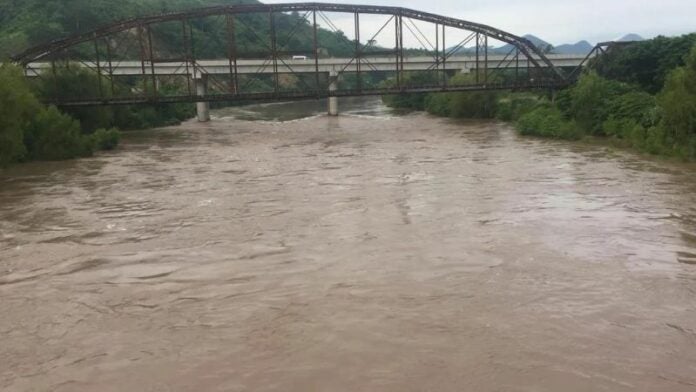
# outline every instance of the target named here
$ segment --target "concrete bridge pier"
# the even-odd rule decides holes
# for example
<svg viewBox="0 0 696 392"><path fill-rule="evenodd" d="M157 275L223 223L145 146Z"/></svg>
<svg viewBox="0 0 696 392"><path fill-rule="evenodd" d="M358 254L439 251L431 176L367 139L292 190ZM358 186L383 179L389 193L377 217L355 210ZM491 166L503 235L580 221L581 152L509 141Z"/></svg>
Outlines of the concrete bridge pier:
<svg viewBox="0 0 696 392"><path fill-rule="evenodd" d="M210 106L209 102L196 102L197 114L197 118L199 122L206 122L210 121ZM206 74L202 74L195 78L194 81L197 96L203 96L207 95L208 85L208 77Z"/></svg>
<svg viewBox="0 0 696 392"><path fill-rule="evenodd" d="M330 96L328 99L328 114L331 116L338 116L339 112L338 111L338 98L334 96ZM338 90L338 73L335 69L330 71L329 76L329 92L333 92Z"/></svg>

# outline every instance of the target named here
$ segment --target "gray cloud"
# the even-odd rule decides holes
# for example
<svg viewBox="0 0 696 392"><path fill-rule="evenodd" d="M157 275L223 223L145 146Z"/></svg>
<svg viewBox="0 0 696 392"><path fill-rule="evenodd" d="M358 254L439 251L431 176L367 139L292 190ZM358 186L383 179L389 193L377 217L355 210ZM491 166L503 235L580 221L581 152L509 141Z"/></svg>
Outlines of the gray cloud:
<svg viewBox="0 0 696 392"><path fill-rule="evenodd" d="M614 39L629 33L637 33L647 38L659 35L676 35L696 31L696 25L693 17L696 13L696 0L498 0L401 0L345 0L340 3L363 4L376 4L406 7L491 25L519 35L534 34L554 44L571 43L584 39L593 43ZM352 30L352 20L339 18L337 25L348 33ZM268 0L264 3L280 3L288 1Z"/></svg>

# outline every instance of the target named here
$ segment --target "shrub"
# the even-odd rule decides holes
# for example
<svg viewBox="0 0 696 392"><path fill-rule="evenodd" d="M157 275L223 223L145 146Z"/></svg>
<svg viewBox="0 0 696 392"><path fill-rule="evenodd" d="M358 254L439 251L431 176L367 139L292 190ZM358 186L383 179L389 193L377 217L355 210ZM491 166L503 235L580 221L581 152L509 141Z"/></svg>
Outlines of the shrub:
<svg viewBox="0 0 696 392"><path fill-rule="evenodd" d="M522 116L519 120L517 124L519 130L522 135L532 135L562 139L575 140L579 139L584 135L578 129L575 123L565 120L563 115L557 108L548 106L541 106Z"/></svg>
<svg viewBox="0 0 696 392"><path fill-rule="evenodd" d="M629 118L618 118L613 116L604 122L602 127L606 135L622 139L630 139L633 131L639 124L635 119Z"/></svg>
<svg viewBox="0 0 696 392"><path fill-rule="evenodd" d="M98 97L101 93L99 87L99 78L95 72L75 65L74 67L66 68L61 67L57 68L55 75L51 73L43 76L38 87L38 94L45 99L58 98L74 99L82 97ZM82 127L86 132L91 132L99 128L110 126L114 120L113 110L108 107L69 107L62 110L72 117L79 120ZM108 90L104 87L104 91Z"/></svg>
<svg viewBox="0 0 696 392"><path fill-rule="evenodd" d="M121 136L119 131L114 128L109 129L100 129L94 132L91 136L94 147L99 150L111 150L115 149L118 145L120 141Z"/></svg>
<svg viewBox="0 0 696 392"><path fill-rule="evenodd" d="M450 116L450 109L451 93L441 93L437 94L429 94L425 101L425 108L428 113L439 116L448 117Z"/></svg>
<svg viewBox="0 0 696 392"><path fill-rule="evenodd" d="M539 103L539 99L537 97L525 94L512 94L498 102L496 117L501 120L506 121L517 121L521 116L534 110Z"/></svg>
<svg viewBox="0 0 696 392"><path fill-rule="evenodd" d="M621 119L630 119L644 126L648 127L654 125L658 122L655 97L647 93L639 91L632 91L617 97L608 103L609 107L610 117Z"/></svg>
<svg viewBox="0 0 696 392"><path fill-rule="evenodd" d="M696 34L690 34L677 37L660 37L632 44L625 47L617 47L600 56L593 61L595 67L601 76L611 79L638 85L642 89L652 94L659 92L664 85L668 74L674 69L684 65L685 59L693 45L696 44Z"/></svg>
<svg viewBox="0 0 696 392"><path fill-rule="evenodd" d="M39 111L25 130L24 141L27 148L27 157L32 160L61 160L92 155L93 150L91 137L81 134L80 123L69 116L61 113L54 105Z"/></svg>
<svg viewBox="0 0 696 392"><path fill-rule="evenodd" d="M621 95L628 93L631 89L628 85L618 82L605 79L599 76L593 71L582 76L578 82L570 91L570 95L571 101L569 110L569 114L576 120L578 125L584 130L594 135L603 135L602 124L607 120L611 113L611 102Z"/></svg>
<svg viewBox="0 0 696 392"><path fill-rule="evenodd" d="M463 92L453 93L449 104L450 117L461 118L469 118L486 119L495 118L497 107L498 97L495 92L485 91L479 92Z"/></svg>
<svg viewBox="0 0 696 392"><path fill-rule="evenodd" d="M678 68L669 74L667 81L663 90L658 97L658 103L663 116L662 126L664 127L666 134L676 142L680 142L686 144L691 137L696 136L696 47L694 47L685 67Z"/></svg>
<svg viewBox="0 0 696 392"><path fill-rule="evenodd" d="M20 69L8 64L0 65L0 167L16 162L24 158L26 154L26 149L24 145L24 129L36 111L40 108L40 104L31 92Z"/></svg>
<svg viewBox="0 0 696 392"><path fill-rule="evenodd" d="M122 129L141 129L159 126L176 124L185 119L193 117L195 110L193 105L187 104L173 104L157 106L80 107L64 108L66 113L79 120L85 133L91 133L98 129L114 127ZM102 89L99 85L100 79L95 72L77 66L71 67L60 67L55 75L50 74L43 77L37 87L39 94L46 99L53 98L69 98L110 96L111 90L102 79ZM167 83L162 83L158 91L162 95L172 95L185 90L186 86ZM121 96L129 95L132 85L115 84L115 94ZM145 88L139 84L140 89Z"/></svg>

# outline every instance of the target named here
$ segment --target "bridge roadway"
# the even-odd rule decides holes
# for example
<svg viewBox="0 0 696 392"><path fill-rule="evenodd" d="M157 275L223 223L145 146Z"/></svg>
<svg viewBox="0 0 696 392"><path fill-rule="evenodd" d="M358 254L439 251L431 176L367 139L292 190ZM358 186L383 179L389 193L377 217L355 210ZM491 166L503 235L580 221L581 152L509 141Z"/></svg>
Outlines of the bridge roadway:
<svg viewBox="0 0 696 392"><path fill-rule="evenodd" d="M230 74L230 60L199 60L192 62L180 61L163 60L154 62L154 68L147 60L145 74L151 77L154 69L154 74L159 76L192 75L196 78L200 75ZM112 74L116 76L134 76L143 74L143 64L139 61L113 61L111 66L106 62L101 62L100 66L104 74ZM340 72L357 72L357 60L348 58L328 58L318 60L318 71L322 73ZM239 59L236 68L238 74L274 74L273 62L269 59ZM360 63L360 72L381 72L396 71L397 57L362 57ZM313 73L317 71L316 60L278 59L278 73ZM466 73L477 67L476 55L451 56L444 64L440 64L440 69L457 70ZM436 67L434 57L418 56L420 57L404 57L403 71L417 71L434 70ZM550 54L546 55L555 67L575 67L581 66L586 55L567 55ZM515 68L517 64L513 56L488 55L487 69ZM47 62L29 63L25 70L27 77L34 77L51 70L51 63ZM81 66L97 69L97 64L93 61L83 61ZM528 60L520 58L519 68L528 68ZM486 68L486 62L483 58L479 58L480 68Z"/></svg>

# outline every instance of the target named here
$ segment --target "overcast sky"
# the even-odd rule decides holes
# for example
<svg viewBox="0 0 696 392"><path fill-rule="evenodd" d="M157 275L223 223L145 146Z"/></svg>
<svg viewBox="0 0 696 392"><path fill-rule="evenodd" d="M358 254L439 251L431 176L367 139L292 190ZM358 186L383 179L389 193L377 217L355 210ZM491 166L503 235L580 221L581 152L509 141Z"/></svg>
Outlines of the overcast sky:
<svg viewBox="0 0 696 392"><path fill-rule="evenodd" d="M370 4L400 6L487 24L518 35L533 34L555 45L566 43L573 43L585 39L593 43L615 39L629 33L636 33L647 39L657 35L675 35L696 31L696 0L357 0L343 0L331 3ZM335 23L346 32L353 30L352 20L346 18ZM271 0L261 0L265 3L282 3L293 1ZM366 23L376 25L378 21L369 21Z"/></svg>

